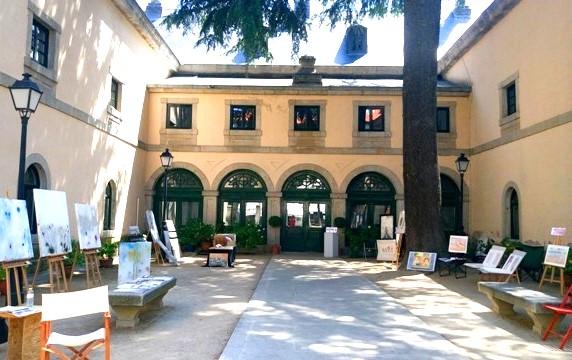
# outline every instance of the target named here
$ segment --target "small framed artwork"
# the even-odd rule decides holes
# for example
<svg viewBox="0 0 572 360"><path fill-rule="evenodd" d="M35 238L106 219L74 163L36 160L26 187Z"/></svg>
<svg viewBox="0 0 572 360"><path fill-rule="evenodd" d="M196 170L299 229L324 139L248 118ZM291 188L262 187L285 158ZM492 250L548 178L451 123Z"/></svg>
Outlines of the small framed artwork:
<svg viewBox="0 0 572 360"><path fill-rule="evenodd" d="M209 255L208 262L208 266L211 267L218 267L216 266L224 267L228 266L228 257L229 257L228 253L210 253Z"/></svg>
<svg viewBox="0 0 572 360"><path fill-rule="evenodd" d="M468 243L468 236L458 236L452 235L450 237L448 251L450 253L458 253L465 254L467 253Z"/></svg>
<svg viewBox="0 0 572 360"><path fill-rule="evenodd" d="M393 216L387 215L382 215L380 218L381 239L392 239L394 238L393 229Z"/></svg>
<svg viewBox="0 0 572 360"><path fill-rule="evenodd" d="M404 234L406 231L405 215L405 211L401 211L398 218L398 222L396 230L396 233Z"/></svg>
<svg viewBox="0 0 572 360"><path fill-rule="evenodd" d="M566 235L566 230L568 230L564 227L552 227L551 230L551 236L555 236L562 237Z"/></svg>
<svg viewBox="0 0 572 360"><path fill-rule="evenodd" d="M409 254L407 264L407 270L420 271L435 272L435 266L437 257L437 253L425 252L420 252L410 251Z"/></svg>
<svg viewBox="0 0 572 360"><path fill-rule="evenodd" d="M395 262L398 260L397 243L396 239L390 239L388 240L377 240L377 250L378 248L377 259L379 261L388 261Z"/></svg>
<svg viewBox="0 0 572 360"><path fill-rule="evenodd" d="M544 264L562 268L566 267L567 258L568 258L569 247L560 245L547 245L546 253L544 261Z"/></svg>

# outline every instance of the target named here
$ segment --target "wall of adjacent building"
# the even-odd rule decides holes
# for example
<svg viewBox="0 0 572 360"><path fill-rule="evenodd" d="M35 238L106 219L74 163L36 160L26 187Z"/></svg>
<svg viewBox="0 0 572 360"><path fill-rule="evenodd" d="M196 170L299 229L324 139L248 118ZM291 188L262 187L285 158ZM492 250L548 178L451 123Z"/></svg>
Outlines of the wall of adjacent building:
<svg viewBox="0 0 572 360"><path fill-rule="evenodd" d="M136 202L143 192L143 181L139 180L145 163L143 151L137 148L146 94L146 84L165 78L170 70L176 68L177 61L146 39L113 1L74 1L52 0L16 1L0 0L0 42L5 46L0 56L0 107L3 111L0 126L0 166L3 170L0 179L1 196L16 198L20 137L20 119L13 107L8 88L24 72L32 72L33 80L39 83L44 91L41 104L29 122L27 148L27 165L38 164L44 170L42 187L66 192L73 239L76 238L73 204L77 202L97 204L99 221L103 222L103 199L107 182L112 181L116 184L115 205L115 230L107 235L119 236L127 226L136 223ZM28 59L31 16L36 16L57 34L57 39L50 36L50 45L54 47L54 61L50 71L44 71ZM112 76L123 84L119 112L108 108Z"/></svg>
<svg viewBox="0 0 572 360"><path fill-rule="evenodd" d="M498 239L508 235L505 198L506 187L514 186L519 196L520 218L520 238L526 240L547 241L552 226L562 226L572 230L572 144L569 140L572 135L572 82L568 81L572 76L572 22L567 14L572 13L572 2L565 0L544 2L523 0L473 46L445 75L445 79L471 85L470 130L471 163L468 175L471 182L471 229L485 231ZM501 94L504 81L517 78L517 92L519 117L506 125L501 122Z"/></svg>

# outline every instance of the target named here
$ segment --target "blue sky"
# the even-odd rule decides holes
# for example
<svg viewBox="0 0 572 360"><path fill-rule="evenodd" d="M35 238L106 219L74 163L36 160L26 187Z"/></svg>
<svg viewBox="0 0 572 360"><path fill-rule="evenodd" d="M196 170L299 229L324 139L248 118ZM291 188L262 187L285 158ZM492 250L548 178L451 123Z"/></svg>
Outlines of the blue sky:
<svg viewBox="0 0 572 360"><path fill-rule="evenodd" d="M297 56L310 55L316 57L316 65L336 65L336 55L340 48L347 26L339 23L332 31L328 24L321 25L315 14L322 8L318 0L312 0L310 8L313 15L309 31L308 41L301 44L299 54L293 56L291 50L291 42L288 35L283 35L270 41L269 46L273 56L273 60L269 62L258 60L253 64L269 64L282 65L298 63ZM362 66L381 65L403 65L403 17L389 16L383 19L364 19L360 24L368 28L368 54L348 65ZM168 31L163 27L159 25L160 20L154 23L161 34L179 59L182 64L232 64L236 54L226 54L226 49L219 48L207 52L206 46L195 47L197 30L183 35L181 30L175 29ZM456 26L451 33L447 41L438 49L438 57L442 56L447 50L493 1L494 0L466 0L466 4L472 9L471 20L467 23ZM442 7L441 24L445 20L455 5L455 0L442 0ZM167 15L177 7L178 0L161 0L163 8L163 15ZM137 0L143 10L151 0Z"/></svg>

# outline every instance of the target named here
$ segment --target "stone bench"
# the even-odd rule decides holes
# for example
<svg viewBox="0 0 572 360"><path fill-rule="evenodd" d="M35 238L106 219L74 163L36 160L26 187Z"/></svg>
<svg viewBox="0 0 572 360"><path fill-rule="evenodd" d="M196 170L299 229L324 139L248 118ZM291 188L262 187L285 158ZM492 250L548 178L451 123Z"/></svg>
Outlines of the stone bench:
<svg viewBox="0 0 572 360"><path fill-rule="evenodd" d="M147 277L138 279L132 282L122 284L109 293L109 300L113 314L116 320L116 327L135 327L139 322L139 314L144 311L160 309L163 305L162 300L167 293L176 283L176 278L168 276L161 276L159 277Z"/></svg>
<svg viewBox="0 0 572 360"><path fill-rule="evenodd" d="M544 308L544 304L560 304L563 299L538 291L529 289L514 283L488 282L478 282L478 290L486 295L492 303L492 308L495 313L505 316L515 316L514 307L518 307L524 309L533 322L533 331L539 335L543 334L554 313Z"/></svg>

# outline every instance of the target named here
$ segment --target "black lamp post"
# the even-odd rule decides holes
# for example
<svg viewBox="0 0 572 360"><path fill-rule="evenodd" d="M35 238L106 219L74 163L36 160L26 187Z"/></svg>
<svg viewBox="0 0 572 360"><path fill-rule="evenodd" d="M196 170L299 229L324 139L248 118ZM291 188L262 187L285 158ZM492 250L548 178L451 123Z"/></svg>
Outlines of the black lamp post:
<svg viewBox="0 0 572 360"><path fill-rule="evenodd" d="M21 200L25 200L24 174L25 170L26 144L27 134L27 125L31 114L35 112L38 106L41 97L43 93L39 88L37 84L30 80L31 75L24 72L22 80L18 80L9 88L15 110L18 111L21 118L21 133L20 152L18 176L17 198Z"/></svg>
<svg viewBox="0 0 572 360"><path fill-rule="evenodd" d="M173 158L172 154L170 153L168 147L160 156L161 164L164 169L165 169L164 178L164 182L163 186L164 186L163 202L162 221L164 222L166 218L167 206L167 179L168 171L171 166Z"/></svg>
<svg viewBox="0 0 572 360"><path fill-rule="evenodd" d="M460 228L460 233L464 235L463 214L464 192L464 174L467 170L469 165L469 159L462 152L455 161L457 170L459 172L461 181L460 188L460 217L461 221Z"/></svg>

